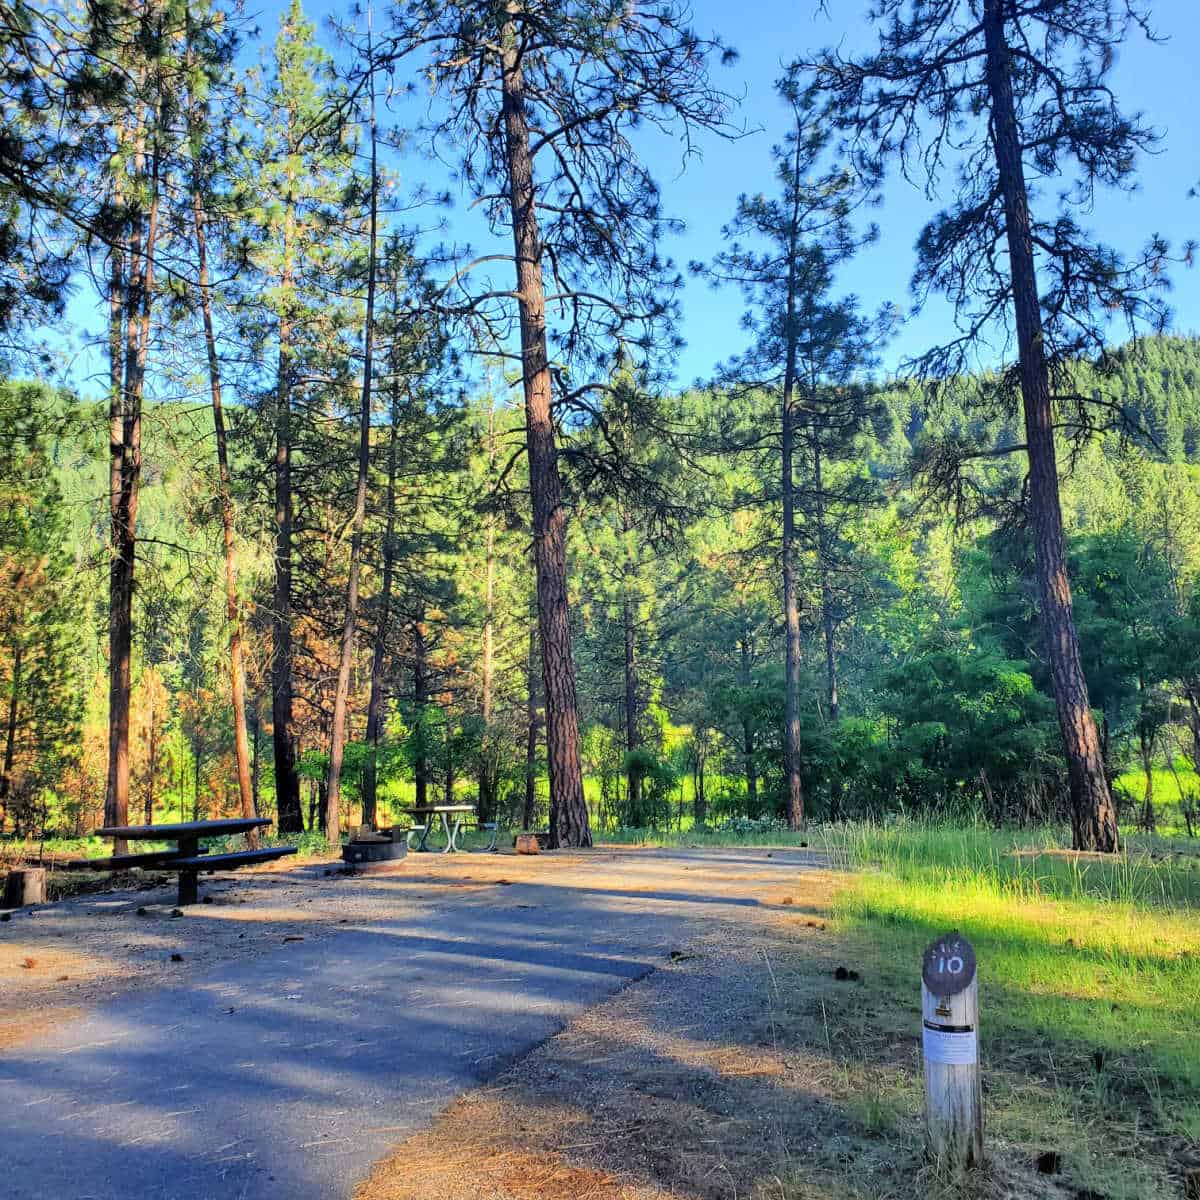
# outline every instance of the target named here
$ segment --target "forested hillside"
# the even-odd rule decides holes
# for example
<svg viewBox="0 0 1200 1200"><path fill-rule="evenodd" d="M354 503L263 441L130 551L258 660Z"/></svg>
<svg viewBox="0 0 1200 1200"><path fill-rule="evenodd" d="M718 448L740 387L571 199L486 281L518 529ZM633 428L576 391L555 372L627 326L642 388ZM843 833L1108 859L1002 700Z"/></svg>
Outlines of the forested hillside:
<svg viewBox="0 0 1200 1200"><path fill-rule="evenodd" d="M952 808L1023 821L1060 815L1062 771L1031 596L1027 539L1007 508L1019 500L1021 469L1006 461L982 474L988 512L955 516L910 470L928 442L962 435L1004 444L1013 423L956 398L899 387L876 395L869 421L831 471L864 484L830 519L827 602L814 538L801 522L802 745L805 795L815 818ZM570 575L586 779L593 818L601 828L783 816L783 676L776 557L768 541L780 500L762 455L722 447L721 400L693 391L666 401L655 419L678 440L643 434L619 406L574 431L564 453L570 518ZM373 750L366 730L375 675L384 696L374 767L385 821L390 799L458 792L500 807L512 823L544 821L547 797L519 464L502 478L521 413L488 392L448 408L404 403L401 420L376 428L363 586L366 612L353 663L345 785L356 821ZM1110 378L1080 370L1081 385L1109 400L1129 429L1094 435L1075 450L1063 488L1082 644L1111 774L1121 777L1130 819L1155 820L1153 785L1195 799L1200 548L1200 340L1159 337L1122 351ZM6 820L18 829L84 830L101 817L106 749L104 411L37 384L5 385L5 694L15 696L6 724ZM238 804L223 614L221 533L213 493L213 439L207 411L180 402L147 408L132 716L133 804L146 819L236 812ZM336 490L352 486L353 446L327 437L295 457L297 503L296 714L306 822L319 825L348 547ZM262 477L259 415L230 410L246 635L247 706L256 804L271 813L274 797L270 728L271 495ZM629 466L618 480L601 472L605 437L623 438ZM380 640L384 536L392 516L388 623ZM832 623L837 704L832 712L823 623ZM768 396L743 398L749 423L768 420Z"/></svg>
<svg viewBox="0 0 1200 1200"><path fill-rule="evenodd" d="M988 1L956 37L922 4L860 62L797 45L772 89L772 144L692 276L720 292L730 334L710 378L678 388L685 278L665 249L683 228L649 164L676 143L686 167L706 144L750 136L719 72L737 57L718 35L697 34L686 5L389 3L316 22L293 0L259 28L235 5L146 2L69 11L22 3L1 35L0 358L3 363L3 757L0 832L64 833L172 815L270 814L282 834L392 821L399 800L465 799L574 848L601 830L762 818L787 822L946 809L995 821L1069 820L1076 849L1116 850L1121 822L1192 821L1200 731L1197 457L1200 449L1200 342L1172 335L1166 288L1194 251L1149 233L1140 250L1116 249L1084 226L1096 190L1131 190L1157 131L1120 111L1107 82L1121 44L1144 24L1127 4L1060 0L1066 21ZM895 168L926 191L908 291L867 310L842 277L896 239L878 215ZM934 295L947 302L932 344L904 357L890 347ZM1046 25L1042 57L1013 48Z"/></svg>

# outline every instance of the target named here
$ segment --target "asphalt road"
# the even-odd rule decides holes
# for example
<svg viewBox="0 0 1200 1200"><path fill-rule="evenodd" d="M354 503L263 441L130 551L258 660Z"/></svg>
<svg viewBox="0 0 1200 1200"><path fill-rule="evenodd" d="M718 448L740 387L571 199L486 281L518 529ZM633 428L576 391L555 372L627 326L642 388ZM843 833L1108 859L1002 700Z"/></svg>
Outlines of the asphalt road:
<svg viewBox="0 0 1200 1200"><path fill-rule="evenodd" d="M642 875L646 856L606 857L604 889L517 882L397 904L395 914L341 926L330 937L267 946L169 986L117 996L50 1033L0 1054L0 1194L12 1200L247 1200L341 1200L388 1149L425 1124L456 1095L494 1076L509 1060L556 1032L576 1014L650 971L707 923L736 916L739 889L705 887L706 869L733 876L771 866L795 869L784 857L665 855L651 889Z"/></svg>

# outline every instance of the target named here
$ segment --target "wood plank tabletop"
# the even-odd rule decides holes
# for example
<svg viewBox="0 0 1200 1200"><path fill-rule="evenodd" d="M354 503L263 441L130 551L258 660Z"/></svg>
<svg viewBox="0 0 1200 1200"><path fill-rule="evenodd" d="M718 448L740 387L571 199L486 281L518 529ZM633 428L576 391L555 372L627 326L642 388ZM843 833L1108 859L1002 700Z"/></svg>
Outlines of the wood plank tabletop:
<svg viewBox="0 0 1200 1200"><path fill-rule="evenodd" d="M189 822L167 823L155 825L105 827L95 830L97 836L130 840L177 840L183 838L201 838L235 834L271 825L272 820L264 818L232 818Z"/></svg>
<svg viewBox="0 0 1200 1200"><path fill-rule="evenodd" d="M424 806L406 806L401 808L403 812L420 814L433 813L476 812L476 806L472 805L426 805Z"/></svg>

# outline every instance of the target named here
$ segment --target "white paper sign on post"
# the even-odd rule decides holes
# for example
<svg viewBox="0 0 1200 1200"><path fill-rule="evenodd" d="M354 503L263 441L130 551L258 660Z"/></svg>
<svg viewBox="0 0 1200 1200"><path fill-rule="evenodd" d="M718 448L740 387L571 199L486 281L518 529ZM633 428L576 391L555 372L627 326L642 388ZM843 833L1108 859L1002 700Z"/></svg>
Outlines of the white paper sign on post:
<svg viewBox="0 0 1200 1200"><path fill-rule="evenodd" d="M923 1027L923 1052L925 1061L948 1065L972 1065L978 1062L978 1043L977 1032L973 1029L966 1030L945 1028L926 1021Z"/></svg>

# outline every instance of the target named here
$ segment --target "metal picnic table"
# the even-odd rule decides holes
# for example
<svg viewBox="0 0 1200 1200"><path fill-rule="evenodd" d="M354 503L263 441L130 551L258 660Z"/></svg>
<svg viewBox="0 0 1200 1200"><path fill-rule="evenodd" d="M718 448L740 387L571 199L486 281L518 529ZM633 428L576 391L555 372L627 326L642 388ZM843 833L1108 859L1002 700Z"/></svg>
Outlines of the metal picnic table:
<svg viewBox="0 0 1200 1200"><path fill-rule="evenodd" d="M419 844L414 848L419 852L430 852L426 844L429 834L432 830L435 818L439 816L447 839L447 844L443 853L459 852L457 843L462 831L466 815L476 813L475 805L463 805L428 805L407 807L401 810L414 816L422 816L428 818L420 829Z"/></svg>
<svg viewBox="0 0 1200 1200"><path fill-rule="evenodd" d="M237 834L272 825L271 820L263 818L233 818L152 825L104 827L95 831L102 837L126 840L163 840L176 842L178 850L120 855L100 860L81 860L65 865L77 869L116 869L136 867L179 871L178 905L182 906L196 903L198 898L198 876L200 872L226 868L231 869L274 860L296 852L296 847L275 847L211 855L201 853L200 843L203 839Z"/></svg>

